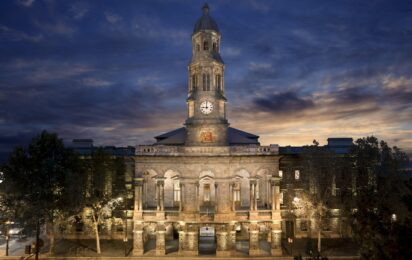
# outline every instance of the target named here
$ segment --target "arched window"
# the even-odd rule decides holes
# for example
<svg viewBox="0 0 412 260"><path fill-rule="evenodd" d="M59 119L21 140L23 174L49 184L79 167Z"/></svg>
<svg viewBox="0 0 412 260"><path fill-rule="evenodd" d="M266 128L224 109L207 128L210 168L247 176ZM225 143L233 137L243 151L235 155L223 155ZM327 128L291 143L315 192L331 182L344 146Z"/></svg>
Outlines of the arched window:
<svg viewBox="0 0 412 260"><path fill-rule="evenodd" d="M206 74L203 74L203 83L202 81L203 85L202 83L203 89L203 91L206 91L207 90L206 79Z"/></svg>
<svg viewBox="0 0 412 260"><path fill-rule="evenodd" d="M178 180L174 180L173 187L173 201L176 202L180 202L180 181Z"/></svg>
<svg viewBox="0 0 412 260"><path fill-rule="evenodd" d="M207 83L206 81L207 91L210 91L210 76L208 73L206 79Z"/></svg>
<svg viewBox="0 0 412 260"><path fill-rule="evenodd" d="M222 91L221 79L221 75L216 75L215 79L216 83L216 88L220 91Z"/></svg>
<svg viewBox="0 0 412 260"><path fill-rule="evenodd" d="M195 90L196 89L197 81L196 74L192 75L192 86L191 90Z"/></svg>
<svg viewBox="0 0 412 260"><path fill-rule="evenodd" d="M204 41L204 49L205 51L209 50L208 41Z"/></svg>

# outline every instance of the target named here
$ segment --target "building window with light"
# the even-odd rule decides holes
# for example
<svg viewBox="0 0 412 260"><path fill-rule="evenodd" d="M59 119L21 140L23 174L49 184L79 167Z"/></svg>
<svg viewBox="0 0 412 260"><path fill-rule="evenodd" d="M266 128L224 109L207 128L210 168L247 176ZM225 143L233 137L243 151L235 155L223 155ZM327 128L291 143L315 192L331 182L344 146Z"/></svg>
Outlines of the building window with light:
<svg viewBox="0 0 412 260"><path fill-rule="evenodd" d="M180 182L179 180L175 180L174 183L173 187L174 193L173 191L174 196L174 200L175 202L179 202L180 200Z"/></svg>
<svg viewBox="0 0 412 260"><path fill-rule="evenodd" d="M281 179L283 176L283 171L281 170L278 171L278 175Z"/></svg>
<svg viewBox="0 0 412 260"><path fill-rule="evenodd" d="M236 182L233 188L234 188L233 198L235 202L240 202L240 188L241 186L239 182Z"/></svg>
<svg viewBox="0 0 412 260"><path fill-rule="evenodd" d="M295 175L295 180L299 180L300 178L300 171L299 170L295 170L295 174L294 177Z"/></svg>
<svg viewBox="0 0 412 260"><path fill-rule="evenodd" d="M205 184L204 187L204 201L206 202L210 201L211 193L210 184Z"/></svg>
<svg viewBox="0 0 412 260"><path fill-rule="evenodd" d="M281 191L279 195L279 200L280 204L284 204L284 191Z"/></svg>

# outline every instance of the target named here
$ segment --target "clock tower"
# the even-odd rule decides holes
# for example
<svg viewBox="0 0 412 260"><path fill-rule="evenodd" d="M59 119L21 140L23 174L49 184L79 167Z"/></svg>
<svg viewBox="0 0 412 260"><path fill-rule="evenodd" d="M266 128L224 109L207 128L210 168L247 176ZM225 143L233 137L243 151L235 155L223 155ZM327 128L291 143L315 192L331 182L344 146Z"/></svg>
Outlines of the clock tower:
<svg viewBox="0 0 412 260"><path fill-rule="evenodd" d="M220 56L220 44L221 36L217 24L209 14L209 8L207 4L202 7L203 15L196 23L192 37L192 58L188 68L188 79L187 118L185 124L187 132L185 143L188 146L224 146L228 145L228 122L226 116L226 99L224 95L224 63Z"/></svg>

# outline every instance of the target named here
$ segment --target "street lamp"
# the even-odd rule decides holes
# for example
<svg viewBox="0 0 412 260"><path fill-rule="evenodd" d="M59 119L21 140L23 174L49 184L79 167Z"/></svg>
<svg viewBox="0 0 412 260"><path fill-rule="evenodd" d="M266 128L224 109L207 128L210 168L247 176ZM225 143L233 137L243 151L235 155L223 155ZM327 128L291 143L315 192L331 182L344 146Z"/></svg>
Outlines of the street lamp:
<svg viewBox="0 0 412 260"><path fill-rule="evenodd" d="M15 223L13 222L8 220L5 222L6 228L6 236L5 234L6 242L6 250L5 255L8 256L9 254L9 247L10 231L10 225Z"/></svg>
<svg viewBox="0 0 412 260"><path fill-rule="evenodd" d="M124 218L123 220L125 228L124 229L124 236L123 240L124 244L124 255L126 258L127 254L127 249L128 235L127 215L127 194L124 199ZM119 201L123 201L123 197L119 197L118 199Z"/></svg>
<svg viewBox="0 0 412 260"><path fill-rule="evenodd" d="M293 238L289 237L288 240L289 245L290 243L291 252L292 257L293 255Z"/></svg>

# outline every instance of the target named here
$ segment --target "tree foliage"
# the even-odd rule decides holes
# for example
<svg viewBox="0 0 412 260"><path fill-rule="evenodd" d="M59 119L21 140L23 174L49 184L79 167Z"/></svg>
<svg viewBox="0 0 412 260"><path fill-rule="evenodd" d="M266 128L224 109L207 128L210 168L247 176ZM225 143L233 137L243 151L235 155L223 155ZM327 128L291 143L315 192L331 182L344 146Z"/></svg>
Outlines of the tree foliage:
<svg viewBox="0 0 412 260"><path fill-rule="evenodd" d="M78 156L71 150L65 147L62 140L55 134L44 131L34 138L27 148L23 147L18 147L11 153L7 162L4 167L4 180L2 184L4 196L2 196L3 204L17 212L26 223L36 223L39 221L49 225L50 249L52 254L54 247L54 226L57 221L75 211L83 193L82 187L75 183L83 178L83 173L82 163Z"/></svg>
<svg viewBox="0 0 412 260"><path fill-rule="evenodd" d="M409 161L406 154L396 147L390 148L386 142L380 141L374 137L367 137L357 140L353 148L352 154L354 170L356 181L356 188L354 192L352 208L354 209L353 220L352 226L355 240L359 243L361 256L367 259L412 259L412 250L410 246L410 242L412 238L412 181L402 172L402 166Z"/></svg>

